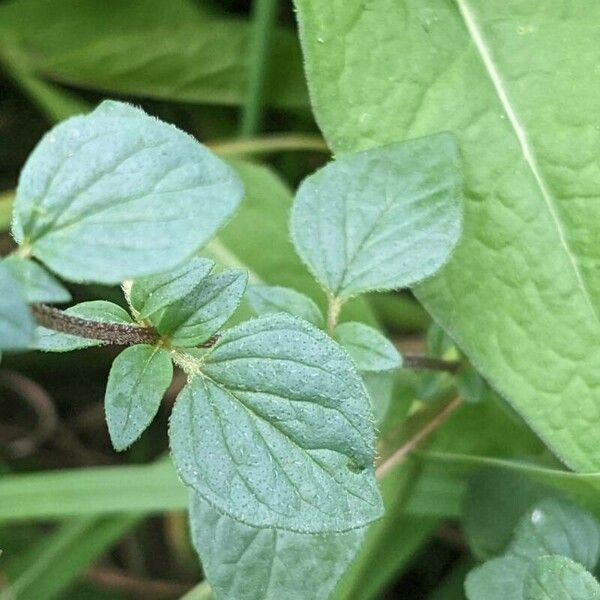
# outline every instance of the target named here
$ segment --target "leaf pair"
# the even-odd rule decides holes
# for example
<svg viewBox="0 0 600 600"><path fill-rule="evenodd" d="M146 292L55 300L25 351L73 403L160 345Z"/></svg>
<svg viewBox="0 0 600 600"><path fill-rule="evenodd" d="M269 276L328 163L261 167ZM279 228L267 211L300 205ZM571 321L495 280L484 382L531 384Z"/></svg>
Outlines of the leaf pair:
<svg viewBox="0 0 600 600"><path fill-rule="evenodd" d="M233 213L242 198L243 188L230 168L187 134L124 103L105 101L91 114L71 118L52 129L35 148L21 172L15 200L12 232L20 248L19 255L6 258L5 266L23 291L12 296L15 303L18 298L33 302L65 302L70 295L41 265L22 257L34 257L55 273L70 281L114 284L126 279L161 273L175 268L195 253ZM13 322L13 331L2 337L0 343L2 348L24 348L33 342L31 321L25 310L15 311L8 306L0 308L0 320ZM12 282L6 283L7 289L15 288ZM15 338L15 328L21 332Z"/></svg>
<svg viewBox="0 0 600 600"><path fill-rule="evenodd" d="M498 600L509 597L518 600L592 600L600 598L600 585L589 572L594 569L600 556L600 526L591 515L565 500L550 498L534 504L523 516L516 527L513 539L503 557L492 559L470 573L467 578L465 588L469 600Z"/></svg>
<svg viewBox="0 0 600 600"><path fill-rule="evenodd" d="M333 336L350 355L369 392L375 412L377 423L381 420L386 413L390 399L394 380L394 371L402 366L402 358L392 343L374 328L358 322L348 322L337 326ZM285 312L305 319L318 327L323 328L325 323L321 311L311 299L293 289L266 285L254 285L249 288L248 299L253 310L257 315Z"/></svg>

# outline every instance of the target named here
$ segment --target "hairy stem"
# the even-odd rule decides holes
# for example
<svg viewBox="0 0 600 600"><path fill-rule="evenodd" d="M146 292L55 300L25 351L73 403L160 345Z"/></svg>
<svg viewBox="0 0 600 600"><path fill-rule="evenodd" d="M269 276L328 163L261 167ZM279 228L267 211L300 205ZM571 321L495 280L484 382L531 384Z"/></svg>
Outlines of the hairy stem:
<svg viewBox="0 0 600 600"><path fill-rule="evenodd" d="M122 345L147 344L156 344L160 338L159 334L154 328L131 324L109 323L91 320L67 314L56 308L41 304L35 304L31 306L32 313L38 324L49 329L63 333L75 335L79 337L101 341L107 344Z"/></svg>
<svg viewBox="0 0 600 600"><path fill-rule="evenodd" d="M404 355L403 358L403 366L406 368L424 370L434 370L443 371L451 373L455 373L459 369L461 365L460 361L452 361L424 356Z"/></svg>

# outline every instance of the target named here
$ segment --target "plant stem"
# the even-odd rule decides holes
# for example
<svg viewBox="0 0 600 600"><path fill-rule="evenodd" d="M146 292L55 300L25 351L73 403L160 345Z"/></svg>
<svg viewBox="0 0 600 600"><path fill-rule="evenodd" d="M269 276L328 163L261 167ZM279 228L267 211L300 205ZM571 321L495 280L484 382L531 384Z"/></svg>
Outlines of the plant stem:
<svg viewBox="0 0 600 600"><path fill-rule="evenodd" d="M246 99L242 111L240 129L240 137L248 137L254 134L259 128L262 115L264 90L269 64L269 57L272 35L275 26L277 14L277 0L254 0L253 7L252 26L249 52L250 58L248 73L248 85Z"/></svg>
<svg viewBox="0 0 600 600"><path fill-rule="evenodd" d="M282 134L266 135L243 139L230 139L207 141L205 144L216 153L222 156L240 155L247 154L262 154L271 152L300 150L315 151L329 153L329 149L325 141L322 137L308 134L301 134L286 133Z"/></svg>
<svg viewBox="0 0 600 600"><path fill-rule="evenodd" d="M412 451L423 441L443 424L444 424L453 413L462 403L462 397L456 396L435 415L420 429L398 449L390 456L381 461L377 467L376 474L378 479L382 479L401 462L405 459L408 454Z"/></svg>
<svg viewBox="0 0 600 600"><path fill-rule="evenodd" d="M41 304L33 304L31 308L33 316L39 324L49 329L63 333L75 335L79 337L101 341L108 344L121 345L148 344L156 344L160 338L158 332L153 328L132 324L110 323L96 321L70 315L56 308Z"/></svg>
<svg viewBox="0 0 600 600"><path fill-rule="evenodd" d="M459 369L461 365L460 361L452 361L424 356L404 355L403 358L403 366L406 368L422 370L424 369L429 370L434 370L443 371L451 373L455 373Z"/></svg>
<svg viewBox="0 0 600 600"><path fill-rule="evenodd" d="M330 336L333 337L337 324L342 306L342 301L338 298L334 296L328 296L327 324L327 330Z"/></svg>

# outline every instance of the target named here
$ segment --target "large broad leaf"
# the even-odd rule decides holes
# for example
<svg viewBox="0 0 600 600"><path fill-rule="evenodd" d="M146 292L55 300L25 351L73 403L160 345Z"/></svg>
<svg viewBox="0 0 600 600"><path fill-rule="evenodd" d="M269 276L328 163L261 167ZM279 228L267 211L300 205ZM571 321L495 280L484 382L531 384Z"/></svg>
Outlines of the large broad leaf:
<svg viewBox="0 0 600 600"><path fill-rule="evenodd" d="M374 432L367 394L347 355L325 334L306 322L285 314L260 317L229 330L206 358L201 374L192 379L179 395L171 417L170 434L172 452L182 479L212 505L233 518L253 526L264 527L273 526L301 532L343 531L361 526L381 516L381 502L374 475Z"/></svg>
<svg viewBox="0 0 600 600"><path fill-rule="evenodd" d="M213 509L198 496L194 496L190 506L191 529L195 546L201 558L203 567L217 600L279 600L283 598L301 598L305 600L327 600L339 578L352 560L364 536L364 528L343 533L315 535L298 533L270 528L258 529L233 520Z"/></svg>
<svg viewBox="0 0 600 600"><path fill-rule="evenodd" d="M4 265L0 262L0 349L5 350L27 349L34 340L34 323L27 306L25 296Z"/></svg>
<svg viewBox="0 0 600 600"><path fill-rule="evenodd" d="M245 100L251 54L248 50L251 37L251 23L242 20L218 18L207 14L200 3L184 0L140 0L113 3L102 0L88 0L84 3L74 0L19 0L5 3L0 7L0 55L9 65L16 59L26 64L31 71L46 78L82 87L128 95L159 98L180 102L238 104ZM308 98L297 37L291 32L278 27L273 33L273 45L265 101L280 108L308 107Z"/></svg>
<svg viewBox="0 0 600 600"><path fill-rule="evenodd" d="M453 336L491 383L504 394L560 457L575 469L594 470L600 466L597 426L600 403L600 279L598 275L600 219L600 172L598 165L600 96L595 74L600 57L599 34L600 4L577 0L566 3L549 0L461 0L451 3L434 0L375 0L366 6L361 0L296 0L309 80L317 118L335 153L342 153L447 130L457 133L465 166L466 207L464 236L450 263L439 276L416 289L419 298Z"/></svg>
<svg viewBox="0 0 600 600"><path fill-rule="evenodd" d="M188 135L127 104L105 101L90 115L68 119L47 133L29 158L20 176L14 207L13 233L19 243L30 247L32 254L65 278L76 281L114 283L127 279L166 271L175 267L193 254L232 214L242 197L242 186L231 169Z"/></svg>
<svg viewBox="0 0 600 600"><path fill-rule="evenodd" d="M396 144L338 158L303 181L296 195L291 222L292 239L301 258L329 294L344 300L363 292L394 289L414 284L436 272L447 260L458 239L461 226L461 180L456 143L451 135L442 135Z"/></svg>
<svg viewBox="0 0 600 600"><path fill-rule="evenodd" d="M528 573L524 586L524 600L600 600L600 586L593 576L581 565L567 558L560 556L542 556L534 563Z"/></svg>
<svg viewBox="0 0 600 600"><path fill-rule="evenodd" d="M137 439L153 420L159 408L163 396L171 382L173 374L172 362L168 352L162 349L147 345L135 345L123 351L114 361L110 371L105 398L105 414L112 443L115 449L119 451L126 449Z"/></svg>

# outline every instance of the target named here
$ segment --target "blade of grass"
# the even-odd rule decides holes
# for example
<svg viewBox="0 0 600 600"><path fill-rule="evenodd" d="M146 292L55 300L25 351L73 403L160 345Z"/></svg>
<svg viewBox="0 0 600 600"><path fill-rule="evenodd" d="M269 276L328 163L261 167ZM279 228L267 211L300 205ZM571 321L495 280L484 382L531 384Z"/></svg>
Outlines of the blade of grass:
<svg viewBox="0 0 600 600"><path fill-rule="evenodd" d="M264 91L266 78L269 66L269 55L271 47L271 40L277 16L277 0L255 0L253 4L253 20L250 49L250 62L248 76L248 83L246 99L242 109L240 128L240 137L248 137L254 134L259 130L262 116Z"/></svg>
<svg viewBox="0 0 600 600"><path fill-rule="evenodd" d="M0 593L0 600L51 600L61 595L86 568L114 544L141 519L141 515L135 514L116 518L98 519L88 517L69 520L35 546L7 566L6 573L12 585Z"/></svg>

